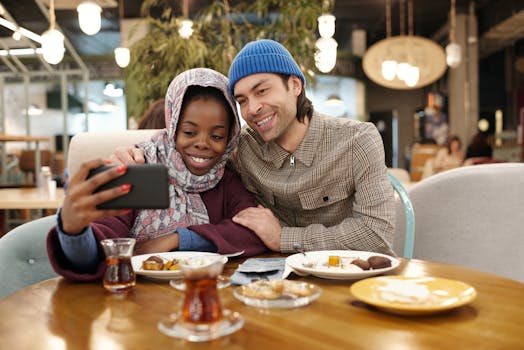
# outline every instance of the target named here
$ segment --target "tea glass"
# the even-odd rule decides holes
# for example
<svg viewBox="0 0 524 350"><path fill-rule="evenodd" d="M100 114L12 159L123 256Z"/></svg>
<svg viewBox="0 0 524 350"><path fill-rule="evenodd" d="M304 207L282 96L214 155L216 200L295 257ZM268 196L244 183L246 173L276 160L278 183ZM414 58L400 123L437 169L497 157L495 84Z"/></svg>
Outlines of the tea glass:
<svg viewBox="0 0 524 350"><path fill-rule="evenodd" d="M136 285L136 277L132 266L131 259L134 246L136 242L134 238L117 238L113 239L107 239L100 241L106 257L106 270L103 279L104 288L112 293L119 294L125 294L131 290Z"/></svg>
<svg viewBox="0 0 524 350"><path fill-rule="evenodd" d="M189 258L180 262L179 266L183 274L185 283L184 300L181 312L172 314L168 320L160 321L158 327L163 333L170 336L197 342L210 340L233 333L242 327L244 322L242 317L236 312L222 309L217 286L217 279L221 273L227 257L202 255Z"/></svg>

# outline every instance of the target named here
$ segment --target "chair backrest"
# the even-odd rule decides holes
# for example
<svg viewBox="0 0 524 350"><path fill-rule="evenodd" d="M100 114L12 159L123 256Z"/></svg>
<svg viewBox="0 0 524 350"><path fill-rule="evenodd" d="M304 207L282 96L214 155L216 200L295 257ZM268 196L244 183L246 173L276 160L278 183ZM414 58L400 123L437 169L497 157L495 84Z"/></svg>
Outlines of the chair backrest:
<svg viewBox="0 0 524 350"><path fill-rule="evenodd" d="M415 235L415 216L412 204L407 191L396 177L392 173L388 171L388 177L390 180L394 189L398 195L398 199L396 204L397 222L397 226L393 248L395 252L400 250L400 247L403 246L403 257L406 258L411 259L413 254ZM405 227L405 233L401 232L397 227ZM405 225L398 225L399 222L403 222ZM399 220L399 216L401 216L402 220Z"/></svg>
<svg viewBox="0 0 524 350"><path fill-rule="evenodd" d="M129 130L106 132L85 132L77 134L72 138L69 147L67 165L70 179L74 175L82 163L89 160L97 158L108 158L118 146L126 146L131 147L139 142L149 140L153 134L159 131L155 129L141 129L139 130Z"/></svg>
<svg viewBox="0 0 524 350"><path fill-rule="evenodd" d="M17 227L10 231L0 239L0 300L10 294L31 284L57 276L49 262L46 247L46 237L48 232L56 223L56 215L52 215L28 222Z"/></svg>
<svg viewBox="0 0 524 350"><path fill-rule="evenodd" d="M524 282L524 163L499 163L497 164L478 165L457 168L440 173L423 180L412 187L409 193L416 215L416 236L414 258L419 258L465 266L498 274Z"/></svg>

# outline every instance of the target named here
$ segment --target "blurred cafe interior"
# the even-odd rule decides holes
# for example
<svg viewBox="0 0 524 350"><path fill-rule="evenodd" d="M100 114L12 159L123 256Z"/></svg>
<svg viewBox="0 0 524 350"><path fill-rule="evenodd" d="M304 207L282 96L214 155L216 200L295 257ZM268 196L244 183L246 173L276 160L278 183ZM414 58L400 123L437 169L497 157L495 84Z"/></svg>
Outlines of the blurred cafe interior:
<svg viewBox="0 0 524 350"><path fill-rule="evenodd" d="M113 0L0 0L0 117L1 189L30 188L38 184L43 166L48 166L60 192L66 178L68 144L72 136L82 132L100 132L136 129L141 116L152 102L164 95L168 83L178 73L191 67L206 66L227 74L228 64L245 42L262 37L277 39L286 45L302 66L308 80L307 91L317 110L334 116L374 122L383 138L387 167L403 170L403 183L408 186L438 171L427 167L451 135L459 137L463 153L478 133L492 150L490 156L469 162L521 162L523 158L524 84L524 2L508 0L334 0L302 1L298 12L293 2L198 0L163 1ZM3 212L2 233L34 214L32 209Z"/></svg>
<svg viewBox="0 0 524 350"><path fill-rule="evenodd" d="M0 349L251 349L524 349L524 211L524 0L0 0L0 316ZM207 183L181 184L171 175L171 189L170 208L160 211L125 210L125 214L94 221L90 219L115 213L93 209L106 196L92 193L93 182L68 182L85 160L110 156L118 145L130 147L158 132L166 89L174 77L191 68L208 67L227 75L233 58L246 43L263 37L281 42L295 58L306 79L305 89L316 110L339 119L331 125L353 125L349 142L333 136L320 138L314 126L302 141L312 167L296 154L268 147L285 164L275 172L262 152L250 158L263 171L248 170L286 187L286 194L261 190L270 210L253 206L246 193L232 175L218 187L220 170L189 178L204 178ZM274 132L292 109L280 98L258 124L259 130ZM383 139L385 168L372 127L344 119L373 123ZM201 227L228 246L223 249L191 229ZM184 158L200 165L212 162L186 151ZM315 147L320 144L337 149L336 157ZM209 137L211 127L200 119L196 123ZM119 185L120 194L127 195L131 184ZM237 243L256 242L240 248L227 239L232 237ZM130 173L122 166L112 174ZM187 187L205 189L201 196ZM194 241L184 249L182 240ZM138 187L157 181L141 181ZM277 210L284 207L284 220Z"/></svg>

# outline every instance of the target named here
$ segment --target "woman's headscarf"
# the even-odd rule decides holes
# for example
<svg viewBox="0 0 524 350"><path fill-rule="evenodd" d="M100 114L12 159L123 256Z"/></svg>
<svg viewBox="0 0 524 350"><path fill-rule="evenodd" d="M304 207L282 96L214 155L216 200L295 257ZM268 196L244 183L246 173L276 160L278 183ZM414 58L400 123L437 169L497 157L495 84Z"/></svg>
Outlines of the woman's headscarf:
<svg viewBox="0 0 524 350"><path fill-rule="evenodd" d="M169 209L155 210L140 210L133 226L131 233L139 242L172 233L178 228L184 228L196 224L209 223L209 218L206 208L199 194L216 186L222 178L227 160L236 146L240 130L240 123L235 103L228 93L228 79L220 73L206 68L196 68L184 72L175 77L168 87L165 100L165 107L166 129L154 135L150 142L142 142L138 146L144 150L146 163L161 163L167 166L170 184L169 189L170 205ZM220 160L207 174L200 176L192 174L186 167L180 154L175 150L176 138L176 132L184 96L189 86L215 87L223 93L231 108L234 116L229 133L229 141L224 154Z"/></svg>

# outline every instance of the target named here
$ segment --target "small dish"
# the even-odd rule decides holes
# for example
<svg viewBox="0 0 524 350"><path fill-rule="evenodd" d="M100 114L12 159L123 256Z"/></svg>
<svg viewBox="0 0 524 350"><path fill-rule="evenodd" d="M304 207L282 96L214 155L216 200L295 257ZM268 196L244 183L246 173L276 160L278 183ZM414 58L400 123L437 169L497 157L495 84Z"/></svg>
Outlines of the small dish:
<svg viewBox="0 0 524 350"><path fill-rule="evenodd" d="M218 289L222 289L230 286L231 282L229 277L223 275L219 275L217 279L217 287ZM169 282L172 287L180 291L185 291L186 286L183 278L175 278L177 279L173 279Z"/></svg>
<svg viewBox="0 0 524 350"><path fill-rule="evenodd" d="M183 339L192 342L201 342L213 340L233 333L242 328L244 324L244 320L238 312L234 312L226 309L222 313L222 318L217 322L210 324L193 324L185 322L182 318L181 312L171 314L168 319L160 321L158 324L158 329L164 334L171 337Z"/></svg>
<svg viewBox="0 0 524 350"><path fill-rule="evenodd" d="M387 312L403 315L422 315L436 313L445 311L462 306L471 302L476 298L477 293L475 288L463 282L455 280L433 277L380 276L359 281L351 286L350 290L354 297Z"/></svg>
<svg viewBox="0 0 524 350"><path fill-rule="evenodd" d="M178 251L176 252L168 252L149 254L138 255L131 258L132 265L134 270L137 275L141 275L150 278L160 280L170 280L182 276L182 272L180 269L176 270L146 270L142 268L142 262L147 259L151 256L157 256L161 257L164 261L170 260L177 259L181 260L190 258L190 257L206 255L207 256L220 256L220 254L206 252L188 251ZM224 263L227 262L227 257L223 257Z"/></svg>
<svg viewBox="0 0 524 350"><path fill-rule="evenodd" d="M236 288L233 293L235 297L247 305L262 308L293 308L305 306L316 300L320 296L322 291L321 288L314 284L299 281L277 280L271 281L258 281ZM263 296L259 297L253 296L252 290L258 285L265 284L282 283L285 289L277 292L278 296L274 295L269 298ZM299 290L302 292L296 295L292 290Z"/></svg>
<svg viewBox="0 0 524 350"><path fill-rule="evenodd" d="M325 251L310 251L306 253L308 263L313 263L313 266L304 266L304 256L302 253L294 254L286 258L286 264L299 275L311 275L317 277L328 279L350 280L366 278L372 276L378 275L392 270L398 267L400 261L394 257L379 253L363 251L345 250L327 250ZM330 256L338 256L342 260L349 258L356 258L366 260L371 256L379 256L388 258L391 262L391 266L385 268L365 270L356 271L338 267L328 267L327 263Z"/></svg>

